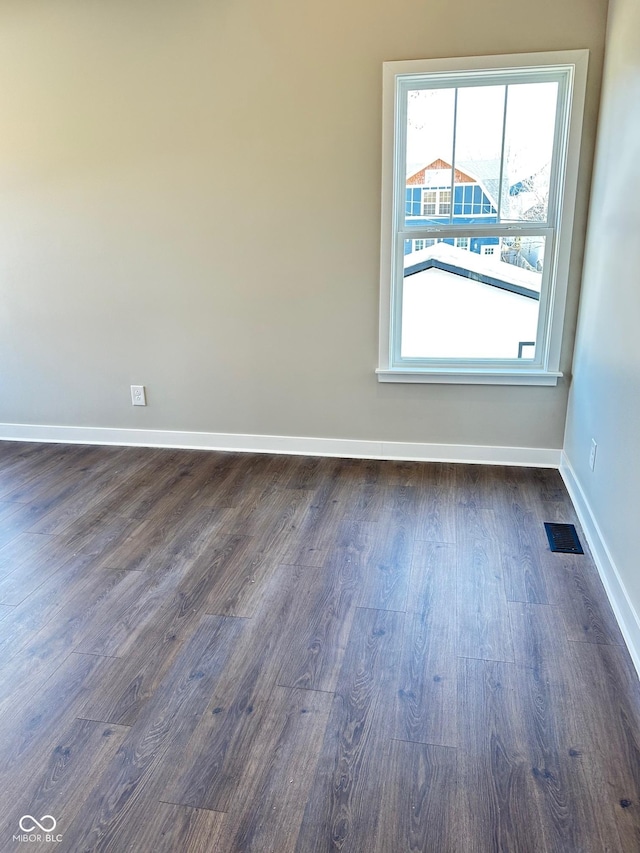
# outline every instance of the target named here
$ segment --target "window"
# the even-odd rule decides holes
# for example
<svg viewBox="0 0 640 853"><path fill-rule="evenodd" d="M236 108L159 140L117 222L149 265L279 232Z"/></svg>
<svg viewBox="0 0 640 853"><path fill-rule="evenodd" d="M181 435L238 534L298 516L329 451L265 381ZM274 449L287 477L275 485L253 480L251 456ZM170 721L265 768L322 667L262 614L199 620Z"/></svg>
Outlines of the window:
<svg viewBox="0 0 640 853"><path fill-rule="evenodd" d="M406 193L406 213L407 217L412 216L418 216L420 213L420 208L421 190L418 188L407 188Z"/></svg>
<svg viewBox="0 0 640 853"><path fill-rule="evenodd" d="M425 216L434 216L436 213L436 207L437 193L434 191L429 191L425 190L423 196L422 214Z"/></svg>
<svg viewBox="0 0 640 853"><path fill-rule="evenodd" d="M439 197L438 212L440 216L445 215L449 215L451 211L451 190L443 190L439 192Z"/></svg>
<svg viewBox="0 0 640 853"><path fill-rule="evenodd" d="M380 364L377 372L380 381L475 382L506 384L557 384L576 185L588 50L567 52L384 63L383 216L381 259Z"/></svg>

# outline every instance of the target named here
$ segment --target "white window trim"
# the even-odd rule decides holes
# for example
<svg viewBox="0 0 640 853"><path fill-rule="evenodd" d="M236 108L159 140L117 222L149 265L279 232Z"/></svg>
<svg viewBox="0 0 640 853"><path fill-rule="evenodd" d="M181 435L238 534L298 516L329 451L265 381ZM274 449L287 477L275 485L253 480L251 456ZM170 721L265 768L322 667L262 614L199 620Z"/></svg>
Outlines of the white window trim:
<svg viewBox="0 0 640 853"><path fill-rule="evenodd" d="M537 385L555 385L562 374L559 369L570 260L589 50L568 51L445 59L387 62L383 64L383 148L379 355L378 380L382 382ZM494 69L498 70L533 69L543 66L572 66L573 84L569 93L567 132L567 158L564 167L564 186L557 221L557 232L560 238L553 254L552 287L548 293L553 308L547 313L541 301L540 312L545 312L546 340L535 362L513 366L473 360L460 365L409 366L399 365L393 362L391 333L393 284L395 279L393 243L397 238L395 227L397 217L395 183L398 155L396 149L396 95L399 78L426 73L446 73Z"/></svg>

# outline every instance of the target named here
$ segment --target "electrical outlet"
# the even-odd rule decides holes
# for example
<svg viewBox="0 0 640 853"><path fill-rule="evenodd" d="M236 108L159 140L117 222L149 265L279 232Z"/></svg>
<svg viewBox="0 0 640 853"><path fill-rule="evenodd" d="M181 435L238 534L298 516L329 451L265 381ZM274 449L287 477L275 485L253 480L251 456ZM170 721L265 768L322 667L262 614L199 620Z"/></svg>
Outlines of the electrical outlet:
<svg viewBox="0 0 640 853"><path fill-rule="evenodd" d="M146 398L145 385L131 385L131 400L133 406L147 406Z"/></svg>
<svg viewBox="0 0 640 853"><path fill-rule="evenodd" d="M591 439L591 446L589 458L589 466L592 471L595 469L596 458L597 446L595 439Z"/></svg>

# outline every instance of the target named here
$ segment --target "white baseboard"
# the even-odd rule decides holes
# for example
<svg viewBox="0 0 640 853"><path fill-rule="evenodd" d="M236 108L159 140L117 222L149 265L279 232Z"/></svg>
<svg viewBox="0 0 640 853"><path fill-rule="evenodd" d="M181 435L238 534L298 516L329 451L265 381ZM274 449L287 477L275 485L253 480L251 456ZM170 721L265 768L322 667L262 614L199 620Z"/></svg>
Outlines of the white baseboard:
<svg viewBox="0 0 640 853"><path fill-rule="evenodd" d="M640 677L640 618L629 598L628 594L591 508L578 479L566 455L563 450L560 471L574 506L593 556L601 579L635 667Z"/></svg>
<svg viewBox="0 0 640 853"><path fill-rule="evenodd" d="M556 449L399 442L325 438L132 429L14 424L0 424L0 440L161 447L304 455L416 461L432 461L546 467L558 468L561 460L561 450Z"/></svg>

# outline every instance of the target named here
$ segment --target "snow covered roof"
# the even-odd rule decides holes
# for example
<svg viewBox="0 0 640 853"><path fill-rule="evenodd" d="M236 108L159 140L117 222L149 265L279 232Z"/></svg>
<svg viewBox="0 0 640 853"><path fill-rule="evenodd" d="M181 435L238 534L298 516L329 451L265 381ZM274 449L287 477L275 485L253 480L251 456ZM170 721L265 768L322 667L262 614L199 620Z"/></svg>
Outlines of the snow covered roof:
<svg viewBox="0 0 640 853"><path fill-rule="evenodd" d="M405 256L405 276L410 276L431 268L435 268L513 292L534 299L539 299L542 277L540 273L524 269L501 260L498 256L482 255L443 242L439 242L422 250L415 251Z"/></svg>

